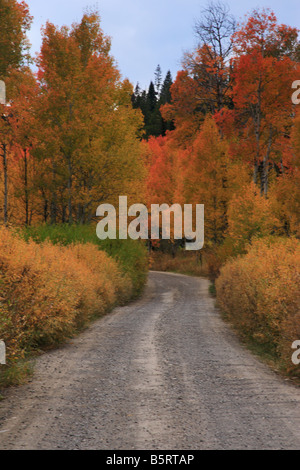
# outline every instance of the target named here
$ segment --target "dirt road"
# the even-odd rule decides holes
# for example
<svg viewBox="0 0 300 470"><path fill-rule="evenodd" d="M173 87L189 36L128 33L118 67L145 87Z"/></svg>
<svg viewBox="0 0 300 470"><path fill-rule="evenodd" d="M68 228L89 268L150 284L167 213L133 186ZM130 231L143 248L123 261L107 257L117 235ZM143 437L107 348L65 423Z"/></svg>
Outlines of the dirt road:
<svg viewBox="0 0 300 470"><path fill-rule="evenodd" d="M57 449L132 450L271 449L300 449L300 389L278 377L241 346L235 335L221 319L208 292L208 280L169 274L151 273L147 290L142 300L123 308L116 309L113 313L97 322L79 337L61 349L45 355L37 360L34 378L29 384L6 392L6 399L0 403L0 449L15 449L52 450Z"/></svg>

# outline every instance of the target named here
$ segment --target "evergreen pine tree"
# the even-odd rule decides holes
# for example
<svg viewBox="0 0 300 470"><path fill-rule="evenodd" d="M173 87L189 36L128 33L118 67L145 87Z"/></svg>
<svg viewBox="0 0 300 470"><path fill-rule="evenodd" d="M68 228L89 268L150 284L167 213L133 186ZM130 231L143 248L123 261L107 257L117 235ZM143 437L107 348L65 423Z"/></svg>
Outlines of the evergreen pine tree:
<svg viewBox="0 0 300 470"><path fill-rule="evenodd" d="M170 71L168 71L166 75L165 79L162 85L161 90L159 101L159 107L160 107L165 104L170 103L172 102L171 87L173 83L172 76ZM165 135L166 131L174 129L174 125L173 121L165 121L162 117L161 134Z"/></svg>
<svg viewBox="0 0 300 470"><path fill-rule="evenodd" d="M171 73L169 70L162 84L162 74L160 66L158 65L155 72L155 83L151 80L148 91L144 90L142 92L138 82L132 97L132 104L135 109L139 109L143 112L145 127L145 131L144 138L148 138L151 136L165 135L166 131L175 129L172 121L168 121L163 120L160 110L161 106L167 103L171 103L172 98L170 89L173 83Z"/></svg>
<svg viewBox="0 0 300 470"><path fill-rule="evenodd" d="M138 82L135 88L134 92L132 96L132 104L134 109L136 109L140 108L141 94L141 90L139 84Z"/></svg>
<svg viewBox="0 0 300 470"><path fill-rule="evenodd" d="M160 65L158 65L155 72L155 86L157 94L159 95L161 90L162 82L162 71Z"/></svg>
<svg viewBox="0 0 300 470"><path fill-rule="evenodd" d="M151 81L148 91L147 98L147 103L150 114L151 113L155 110L157 103L157 96L153 82Z"/></svg>
<svg viewBox="0 0 300 470"><path fill-rule="evenodd" d="M168 71L164 81L162 87L161 86L160 100L159 99L161 105L168 103L171 103L172 98L170 89L173 83L172 76L170 71Z"/></svg>

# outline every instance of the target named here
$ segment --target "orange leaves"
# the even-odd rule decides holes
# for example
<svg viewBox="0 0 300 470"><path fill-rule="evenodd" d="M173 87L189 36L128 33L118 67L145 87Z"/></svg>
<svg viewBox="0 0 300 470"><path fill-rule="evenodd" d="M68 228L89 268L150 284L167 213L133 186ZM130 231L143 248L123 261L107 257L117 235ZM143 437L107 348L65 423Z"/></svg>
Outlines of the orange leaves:
<svg viewBox="0 0 300 470"><path fill-rule="evenodd" d="M168 202L193 203L203 203L206 207L206 239L216 243L222 243L225 236L231 236L234 245L242 244L256 236L264 236L271 233L284 234L299 234L298 199L297 185L299 178L297 171L300 144L298 118L294 119L294 109L291 98L291 85L300 72L296 59L299 52L296 29L278 23L273 11L255 10L233 36L234 51L229 65L229 56L223 56L213 44L204 42L192 53L185 54L183 62L184 70L179 72L171 90L173 102L162 108L163 117L175 119L176 129L168 134L165 140L153 140L149 144L150 151L158 158L150 162L148 185L157 198L165 198ZM251 177L255 185L249 185Z"/></svg>
<svg viewBox="0 0 300 470"><path fill-rule="evenodd" d="M231 192L236 183L236 174L229 170L229 160L226 141L222 139L216 124L212 117L208 115L204 121L201 130L193 134L193 141L191 137L185 148L178 144L178 135L176 131L168 133L166 137L152 138L144 144L147 151L148 174L147 183L149 204L154 203L183 204L205 204L205 233L207 241L212 240L216 243L222 242L227 228L227 207L231 196Z"/></svg>
<svg viewBox="0 0 300 470"><path fill-rule="evenodd" d="M243 335L264 344L273 350L275 354L281 360L285 370L297 373L297 369L292 367L291 357L292 353L291 346L293 342L300 337L300 319L299 315L300 301L300 241L295 239L269 241L263 240L255 243L249 250L247 255L231 262L221 269L221 274L216 284L218 303L222 309Z"/></svg>
<svg viewBox="0 0 300 470"><path fill-rule="evenodd" d="M233 36L234 53L239 54L248 54L256 51L264 57L271 56L289 55L297 43L298 29L278 24L276 16L273 11L264 8L260 10L254 10L245 23L241 25L238 30Z"/></svg>
<svg viewBox="0 0 300 470"><path fill-rule="evenodd" d="M38 69L37 78L26 68L12 71L7 82L11 110L9 122L0 121L0 143L9 145L8 151L18 157L8 161L8 194L9 206L15 214L14 222L20 215L20 206L22 213L22 222L70 222L76 221L80 223L89 222L95 215L99 201L113 202L121 194L141 196L144 173L140 146L141 116L131 105L132 86L127 79L123 81L110 53L110 39L105 36L100 26L100 16L92 11L84 15L80 23L59 28L47 21L43 31L43 40L40 54L37 60ZM21 165L13 165L17 159Z"/></svg>
<svg viewBox="0 0 300 470"><path fill-rule="evenodd" d="M280 115L280 111L291 112L292 105L291 100L291 84L297 73L294 64L290 59L286 57L279 60L273 57L264 57L256 50L251 52L236 59L235 63L233 95L234 102L236 110L248 109L252 106L260 107L261 112L266 120L279 119Z"/></svg>
<svg viewBox="0 0 300 470"><path fill-rule="evenodd" d="M280 221L281 233L288 236L292 235L300 238L300 172L298 168L293 171L286 172L279 178L276 185L273 190L273 206L276 214Z"/></svg>
<svg viewBox="0 0 300 470"><path fill-rule="evenodd" d="M124 302L130 297L132 290L131 280L121 272L116 262L92 244L63 247L59 246L54 246L49 243L38 245L32 242L27 243L15 236L6 229L0 229L0 313L0 337L6 341L8 352L8 359L19 358L36 346L51 345L58 343L74 333L76 329L86 324L93 316L103 314L117 303Z"/></svg>
<svg viewBox="0 0 300 470"><path fill-rule="evenodd" d="M195 91L194 92L196 103L195 111L204 113L208 112L213 114L219 111L228 104L231 80L231 71L229 62L227 56L229 52L222 51L222 46L221 42L218 46L205 43L194 52L185 54L183 62L183 66L190 79L194 82ZM215 36L214 38L218 43L218 40ZM218 39L222 42L221 38Z"/></svg>
<svg viewBox="0 0 300 470"><path fill-rule="evenodd" d="M175 194L178 184L178 171L180 163L180 157L179 159L180 150L172 147L172 140L169 140L168 137L159 137L157 138L151 137L148 142L144 144L146 148L148 173L147 182L147 200L149 204L160 203L173 203L175 198Z"/></svg>
<svg viewBox="0 0 300 470"><path fill-rule="evenodd" d="M196 135L191 150L189 159L186 160L186 167L181 169L184 175L182 187L185 200L188 203L205 205L205 231L206 239L220 242L224 237L227 223L226 218L227 205L229 197L227 172L228 168L228 160L226 144L221 138L215 122L209 114L205 119L201 129Z"/></svg>
<svg viewBox="0 0 300 470"><path fill-rule="evenodd" d="M77 25L73 25L73 34L77 42L80 46L82 63L86 66L89 60L93 55L97 56L101 55L106 56L108 55L111 47L111 43L110 38L105 36L100 26L100 15L96 12L91 12L88 14L84 14L81 22Z"/></svg>
<svg viewBox="0 0 300 470"><path fill-rule="evenodd" d="M172 100L172 104L168 104L164 105L161 109L162 115L165 120L175 120L176 126L180 126L181 122L187 119L192 120L194 112L197 106L196 92L197 88L196 82L190 77L186 71L179 71L175 81L171 87Z"/></svg>
<svg viewBox="0 0 300 470"><path fill-rule="evenodd" d="M271 162L278 164L282 158L282 139L292 124L293 110L291 99L291 85L297 77L298 66L293 62L293 58L297 51L297 32L289 28L278 25L274 14L267 15L265 11L260 12L255 11L246 24L242 26L233 38L235 46L236 56L233 60L233 86L232 93L237 134L239 135L240 152L237 146L235 151L240 153L244 154L243 145L247 144L251 150L253 165L253 180L258 184L258 167L262 165L260 177L263 195L268 196L269 180L269 166ZM280 41L284 35L286 47ZM287 36L291 39L287 44Z"/></svg>
<svg viewBox="0 0 300 470"><path fill-rule="evenodd" d="M24 58L23 54L28 48L26 32L29 28L33 18L30 16L27 4L23 1L19 2L15 0L0 0L0 71L0 79L6 79L11 69L18 68L22 63Z"/></svg>

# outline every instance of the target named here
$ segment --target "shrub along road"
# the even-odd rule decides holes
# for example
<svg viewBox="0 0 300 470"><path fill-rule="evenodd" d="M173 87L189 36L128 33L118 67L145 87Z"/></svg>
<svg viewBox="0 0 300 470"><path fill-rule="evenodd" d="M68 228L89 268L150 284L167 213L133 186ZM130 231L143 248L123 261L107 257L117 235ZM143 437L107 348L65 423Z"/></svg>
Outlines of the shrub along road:
<svg viewBox="0 0 300 470"><path fill-rule="evenodd" d="M231 330L222 320L208 292L208 280L162 273L150 273L148 286L143 299L128 306L116 309L113 313L99 320L80 336L60 349L46 354L37 359L34 378L27 385L5 391L5 398L0 404L0 449L44 449L165 450L232 449L300 449L300 389L277 375L245 349Z"/></svg>

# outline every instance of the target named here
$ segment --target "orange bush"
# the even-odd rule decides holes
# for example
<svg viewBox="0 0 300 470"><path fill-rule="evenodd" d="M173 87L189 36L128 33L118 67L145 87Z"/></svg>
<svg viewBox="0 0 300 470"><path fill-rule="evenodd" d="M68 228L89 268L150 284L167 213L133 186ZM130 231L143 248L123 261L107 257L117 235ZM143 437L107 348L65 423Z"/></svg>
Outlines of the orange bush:
<svg viewBox="0 0 300 470"><path fill-rule="evenodd" d="M292 353L291 345L296 340L300 339L300 241L295 239L281 239L276 241L270 241L262 240L255 242L246 255L228 263L222 268L220 276L216 282L218 304L228 317L244 335L258 342L269 346L280 360L285 370L296 373L300 375L299 367L293 366L291 359Z"/></svg>
<svg viewBox="0 0 300 470"><path fill-rule="evenodd" d="M92 244L67 246L55 246L49 243L37 244L33 242L27 242L12 234L9 230L2 228L0 232L0 338L6 342L9 363L26 356L32 349L45 346L52 346L69 337L82 327L94 316L103 314L116 304L126 301L131 295L132 287L131 280L121 272L116 262Z"/></svg>

